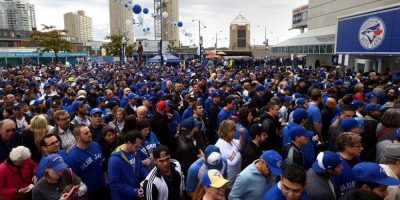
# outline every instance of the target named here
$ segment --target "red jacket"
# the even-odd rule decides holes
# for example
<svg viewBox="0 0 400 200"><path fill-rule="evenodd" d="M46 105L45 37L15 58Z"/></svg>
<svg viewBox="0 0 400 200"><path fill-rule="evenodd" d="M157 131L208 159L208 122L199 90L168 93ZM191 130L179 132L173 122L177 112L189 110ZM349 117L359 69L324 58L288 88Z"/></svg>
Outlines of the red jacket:
<svg viewBox="0 0 400 200"><path fill-rule="evenodd" d="M17 188L22 188L26 187L30 184L33 177L35 173L37 168L37 164L31 159L27 159L19 166L15 166L11 161L7 160L0 164L0 199L7 200L24 199L25 195L17 195L16 192Z"/></svg>

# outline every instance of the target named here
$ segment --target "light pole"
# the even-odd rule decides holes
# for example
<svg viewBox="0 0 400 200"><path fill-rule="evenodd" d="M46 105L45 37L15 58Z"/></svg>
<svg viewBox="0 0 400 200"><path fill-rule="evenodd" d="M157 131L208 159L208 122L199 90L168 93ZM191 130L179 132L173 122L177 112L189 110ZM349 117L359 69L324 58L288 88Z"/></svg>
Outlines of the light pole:
<svg viewBox="0 0 400 200"><path fill-rule="evenodd" d="M222 30L221 30L217 32L216 33L215 46L215 51L217 51L217 50L218 44L217 46L218 42L218 33L222 33Z"/></svg>
<svg viewBox="0 0 400 200"><path fill-rule="evenodd" d="M127 43L127 41L124 35L121 39L121 50L120 59L121 67L123 62L124 62L125 54L125 46Z"/></svg>
<svg viewBox="0 0 400 200"><path fill-rule="evenodd" d="M203 40L201 34L201 25L203 25L203 28L207 28L206 27L203 22L202 22L198 19L193 19L192 22L198 21L196 22L198 22L199 32L199 46L200 52L199 50L200 54L199 52L200 58L200 64L202 63L203 57L202 52L202 48Z"/></svg>

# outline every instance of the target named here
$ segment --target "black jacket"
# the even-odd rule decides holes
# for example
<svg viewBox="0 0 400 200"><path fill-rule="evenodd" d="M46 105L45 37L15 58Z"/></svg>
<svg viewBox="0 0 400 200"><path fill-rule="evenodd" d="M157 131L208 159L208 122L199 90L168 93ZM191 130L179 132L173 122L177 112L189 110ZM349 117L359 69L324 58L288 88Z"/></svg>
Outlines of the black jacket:
<svg viewBox="0 0 400 200"><path fill-rule="evenodd" d="M241 168L242 170L252 163L257 159L259 159L262 153L262 151L261 147L257 146L253 141L249 141L245 146L244 151L243 149Z"/></svg>
<svg viewBox="0 0 400 200"><path fill-rule="evenodd" d="M153 120L151 122L151 127L153 132L155 133L161 144L167 146L170 150L172 155L174 155L175 143L174 144L173 135L169 132L168 125L169 121L166 115L162 115L158 112L156 111L153 116Z"/></svg>
<svg viewBox="0 0 400 200"><path fill-rule="evenodd" d="M182 172L186 175L184 176L187 177L188 170L191 164L193 164L198 158L197 154L198 156L199 149L198 147L194 145L193 141L181 134L178 138L176 145L176 157L179 162L181 165Z"/></svg>
<svg viewBox="0 0 400 200"><path fill-rule="evenodd" d="M266 132L268 134L268 138L266 142L264 150L265 149L270 150L274 150L278 152L282 152L282 138L280 133L281 127L281 125L278 117L274 118L274 117L267 113L266 113L262 116L261 116L260 120L262 123L263 128Z"/></svg>
<svg viewBox="0 0 400 200"><path fill-rule="evenodd" d="M329 184L330 180L316 173L315 173L313 169L309 169L307 172L307 177L306 192L309 200L322 200L320 199L327 200L336 200L336 197L334 191L333 192Z"/></svg>
<svg viewBox="0 0 400 200"><path fill-rule="evenodd" d="M208 109L208 116L209 126L207 129L207 136L210 144L215 144L218 139L217 133L218 127L218 115L220 111L220 109L219 105L215 104L216 103L211 102Z"/></svg>

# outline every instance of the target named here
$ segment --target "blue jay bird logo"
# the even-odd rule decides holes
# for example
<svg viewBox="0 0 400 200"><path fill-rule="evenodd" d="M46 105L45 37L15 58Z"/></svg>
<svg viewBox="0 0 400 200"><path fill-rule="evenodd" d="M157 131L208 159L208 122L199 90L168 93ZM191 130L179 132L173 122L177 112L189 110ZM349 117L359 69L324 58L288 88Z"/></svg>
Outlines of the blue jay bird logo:
<svg viewBox="0 0 400 200"><path fill-rule="evenodd" d="M383 31L380 28L381 24L379 23L375 25L367 28L367 30L363 31L361 34L367 37L370 43L372 43L376 37L381 35Z"/></svg>
<svg viewBox="0 0 400 200"><path fill-rule="evenodd" d="M359 41L362 47L368 50L371 50L376 48L381 45L384 39L385 33L385 25L383 20L378 17L371 17L367 19L362 23L362 24L359 31Z"/></svg>

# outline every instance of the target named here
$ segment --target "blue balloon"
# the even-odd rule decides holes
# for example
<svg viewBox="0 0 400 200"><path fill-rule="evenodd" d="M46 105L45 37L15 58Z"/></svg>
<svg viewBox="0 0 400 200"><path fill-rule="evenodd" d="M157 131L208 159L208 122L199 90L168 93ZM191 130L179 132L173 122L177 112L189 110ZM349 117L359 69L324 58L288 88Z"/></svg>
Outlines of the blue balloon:
<svg viewBox="0 0 400 200"><path fill-rule="evenodd" d="M127 8L130 6L128 4L124 4L124 7Z"/></svg>
<svg viewBox="0 0 400 200"><path fill-rule="evenodd" d="M143 11L144 14L148 14L149 12L148 8L144 8Z"/></svg>
<svg viewBox="0 0 400 200"><path fill-rule="evenodd" d="M147 27L147 31L150 31L150 29L151 28Z"/></svg>
<svg viewBox="0 0 400 200"><path fill-rule="evenodd" d="M146 29L143 29L143 32L146 32Z"/></svg>
<svg viewBox="0 0 400 200"><path fill-rule="evenodd" d="M182 27L183 25L183 24L180 20L177 24L178 27Z"/></svg>
<svg viewBox="0 0 400 200"><path fill-rule="evenodd" d="M132 11L136 14L140 14L142 10L141 6L137 4L136 4L132 7Z"/></svg>

